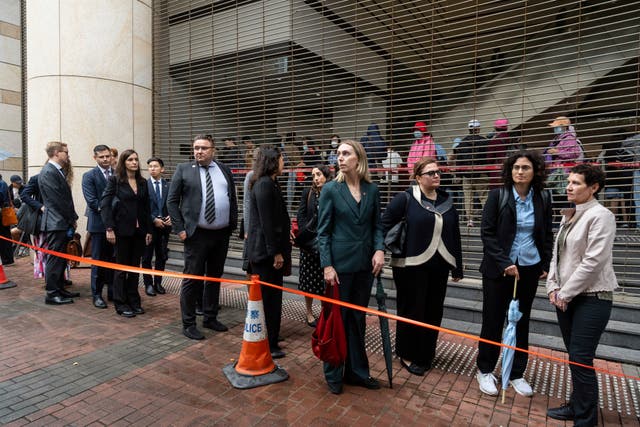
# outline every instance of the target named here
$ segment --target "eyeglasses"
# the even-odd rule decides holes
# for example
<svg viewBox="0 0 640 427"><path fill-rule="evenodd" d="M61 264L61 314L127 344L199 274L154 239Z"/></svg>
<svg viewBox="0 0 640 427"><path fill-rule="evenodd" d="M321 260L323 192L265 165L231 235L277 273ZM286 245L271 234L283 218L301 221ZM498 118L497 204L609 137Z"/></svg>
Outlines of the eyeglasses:
<svg viewBox="0 0 640 427"><path fill-rule="evenodd" d="M194 146L194 151L206 151L213 148L214 147L208 146L209 147L201 146Z"/></svg>
<svg viewBox="0 0 640 427"><path fill-rule="evenodd" d="M512 168L512 170L516 171L520 171L527 172L533 169L532 168L532 167L528 165L514 165Z"/></svg>
<svg viewBox="0 0 640 427"><path fill-rule="evenodd" d="M418 174L418 176L422 176L426 175L430 177L434 177L435 175L442 176L442 171L440 170L431 170L433 171L428 171Z"/></svg>

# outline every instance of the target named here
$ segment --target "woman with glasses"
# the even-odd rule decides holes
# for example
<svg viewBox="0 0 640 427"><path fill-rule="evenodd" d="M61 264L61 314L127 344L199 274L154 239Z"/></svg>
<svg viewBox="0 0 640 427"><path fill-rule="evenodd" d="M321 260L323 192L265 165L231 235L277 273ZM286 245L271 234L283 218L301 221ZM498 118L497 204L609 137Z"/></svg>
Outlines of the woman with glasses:
<svg viewBox="0 0 640 427"><path fill-rule="evenodd" d="M504 162L502 170L503 187L491 190L483 211L481 229L484 256L480 266L483 288L483 317L480 338L500 342L508 307L513 296L514 283L517 278L517 297L522 315L516 326L516 347L528 350L529 319L532 305L538 286L538 281L545 278L549 269L553 245L551 196L548 191L543 189L546 176L544 158L536 151L521 151L512 155ZM500 352L500 346L479 342L477 379L481 392L490 395L497 395L496 379L493 374ZM528 360L528 354L519 351L515 354L509 382L518 394L528 397L532 395L532 389L523 376Z"/></svg>
<svg viewBox="0 0 640 427"><path fill-rule="evenodd" d="M397 315L440 327L443 314L443 306L449 273L454 281L459 281L463 276L461 241L459 227L459 216L448 193L440 188L441 172L435 158L423 157L414 164L413 177L417 184L398 194L391 200L382 217L383 229L385 233L402 219L406 218L406 237L405 246L401 255L392 255L391 263L397 294ZM423 376L430 367L434 358L438 333L434 330L398 322L396 330L396 352L400 359L402 366L413 375Z"/></svg>

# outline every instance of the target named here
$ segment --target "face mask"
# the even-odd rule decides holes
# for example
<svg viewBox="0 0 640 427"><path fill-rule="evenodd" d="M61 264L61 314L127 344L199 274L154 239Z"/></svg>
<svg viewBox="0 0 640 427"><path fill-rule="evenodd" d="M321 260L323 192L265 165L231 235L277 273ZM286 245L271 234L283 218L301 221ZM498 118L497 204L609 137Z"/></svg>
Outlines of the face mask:
<svg viewBox="0 0 640 427"><path fill-rule="evenodd" d="M302 148L303 148L303 151L306 151L304 152L308 151L308 145L304 144Z"/></svg>
<svg viewBox="0 0 640 427"><path fill-rule="evenodd" d="M336 148L338 147L338 143L337 140L332 140L331 143L332 148Z"/></svg>
<svg viewBox="0 0 640 427"><path fill-rule="evenodd" d="M556 134L558 135L563 133L564 132L564 128L561 126L557 126L555 127L554 128L554 134Z"/></svg>
<svg viewBox="0 0 640 427"><path fill-rule="evenodd" d="M415 139L419 139L423 137L423 133L421 131L417 130L416 131L415 129L414 134Z"/></svg>

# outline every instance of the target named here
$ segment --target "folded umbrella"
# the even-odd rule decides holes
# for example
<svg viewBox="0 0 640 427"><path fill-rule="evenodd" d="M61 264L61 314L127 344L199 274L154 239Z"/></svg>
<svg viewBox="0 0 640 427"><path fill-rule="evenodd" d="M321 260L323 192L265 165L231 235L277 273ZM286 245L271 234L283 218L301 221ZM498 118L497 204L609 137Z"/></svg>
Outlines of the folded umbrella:
<svg viewBox="0 0 640 427"><path fill-rule="evenodd" d="M508 309L508 322L503 335L502 343L508 345L516 347L516 326L523 314L519 311L519 301L515 299L517 286L517 278L515 278L514 285L513 298ZM513 364L515 354L515 350L509 348L503 347L502 356L502 404L505 400L505 391L509 384L509 380Z"/></svg>
<svg viewBox="0 0 640 427"><path fill-rule="evenodd" d="M383 350L390 388L392 388L392 376L393 372L392 361L392 352L390 334L388 319L385 317L379 316L380 328ZM385 293L380 275L378 275L376 279L377 282L376 287L376 295L375 295L378 306L378 310L387 313L386 302L386 293Z"/></svg>

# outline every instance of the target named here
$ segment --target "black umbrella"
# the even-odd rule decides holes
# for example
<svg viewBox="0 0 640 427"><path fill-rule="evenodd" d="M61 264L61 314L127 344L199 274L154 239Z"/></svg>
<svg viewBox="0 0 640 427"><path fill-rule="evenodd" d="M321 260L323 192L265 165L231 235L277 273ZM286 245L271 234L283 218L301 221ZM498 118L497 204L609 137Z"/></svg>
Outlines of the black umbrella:
<svg viewBox="0 0 640 427"><path fill-rule="evenodd" d="M393 372L392 367L392 352L390 334L388 319L385 317L379 316L380 327L383 349L390 388L392 388L392 376ZM381 277L379 274L377 277L376 291L376 295L375 295L378 306L378 310L385 313L387 312L386 305L386 294L383 287Z"/></svg>

